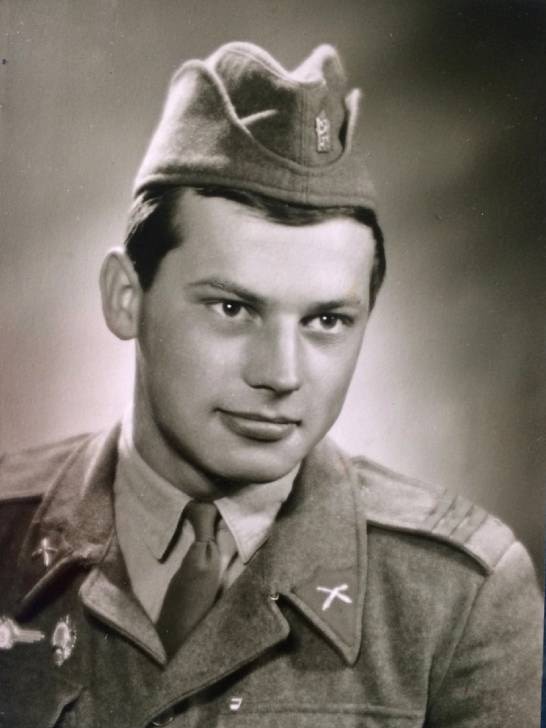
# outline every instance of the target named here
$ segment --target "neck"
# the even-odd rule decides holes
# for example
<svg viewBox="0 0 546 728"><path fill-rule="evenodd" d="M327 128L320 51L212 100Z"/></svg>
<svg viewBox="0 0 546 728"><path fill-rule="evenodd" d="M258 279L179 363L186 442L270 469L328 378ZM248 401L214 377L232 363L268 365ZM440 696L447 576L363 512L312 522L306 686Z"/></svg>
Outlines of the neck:
<svg viewBox="0 0 546 728"><path fill-rule="evenodd" d="M179 447L170 443L168 434L160 432L155 426L149 425L153 420L142 411L142 405L136 401L129 430L136 450L145 462L159 475L193 499L205 501L212 500L229 495L239 489L242 484L234 484L207 473L191 463L184 455Z"/></svg>

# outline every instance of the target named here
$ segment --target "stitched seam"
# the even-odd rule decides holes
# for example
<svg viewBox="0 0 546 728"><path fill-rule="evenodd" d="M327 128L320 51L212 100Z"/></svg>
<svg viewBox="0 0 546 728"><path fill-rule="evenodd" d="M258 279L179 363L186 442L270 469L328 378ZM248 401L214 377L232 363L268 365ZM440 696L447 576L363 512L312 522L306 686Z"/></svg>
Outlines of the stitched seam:
<svg viewBox="0 0 546 728"><path fill-rule="evenodd" d="M403 525L398 523L387 523L383 521L379 521L371 517L367 517L368 524L376 528L394 532L400 532L420 538L426 538L439 543L450 546L465 554L476 564L477 564L486 575L490 574L494 568L480 556L471 549L466 546L466 544L437 533L432 532L422 527L410 525Z"/></svg>

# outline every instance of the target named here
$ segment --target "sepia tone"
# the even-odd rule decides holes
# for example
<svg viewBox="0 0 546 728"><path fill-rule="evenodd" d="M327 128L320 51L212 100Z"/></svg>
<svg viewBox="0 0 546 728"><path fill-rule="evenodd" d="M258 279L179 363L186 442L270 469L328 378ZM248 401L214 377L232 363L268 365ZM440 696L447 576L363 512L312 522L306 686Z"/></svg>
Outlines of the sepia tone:
<svg viewBox="0 0 546 728"><path fill-rule="evenodd" d="M132 378L132 348L113 339L102 322L97 284L98 268L107 248L121 243L132 182L163 101L166 80L184 57L203 56L227 40L250 40L267 48L289 69L320 42L331 42L341 51L351 83L364 89L362 139L380 200L379 217L387 239L388 275L368 330L357 373L344 410L334 430L335 439L350 452L362 452L398 470L465 494L508 522L531 551L540 572L543 544L544 413L546 401L544 381L544 84L543 55L546 8L537 2L274 2L152 2L128 0L4 0L0 3L2 151L2 264L0 268L2 371L0 382L0 449L11 450L110 425L129 401Z"/></svg>

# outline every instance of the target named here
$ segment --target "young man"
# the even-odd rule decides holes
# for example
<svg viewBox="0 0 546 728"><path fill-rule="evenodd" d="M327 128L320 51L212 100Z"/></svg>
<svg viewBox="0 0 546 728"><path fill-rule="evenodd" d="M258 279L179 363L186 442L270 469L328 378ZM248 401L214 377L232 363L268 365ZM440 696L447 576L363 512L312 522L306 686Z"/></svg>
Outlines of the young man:
<svg viewBox="0 0 546 728"><path fill-rule="evenodd" d="M116 336L137 342L133 409L111 433L81 437L3 459L0 508L1 580L0 603L0 726L227 726L537 726L542 608L530 559L507 527L461 498L428 488L361 459L349 459L324 438L341 409L385 268L382 235L376 219L373 187L351 146L359 93L346 95L342 69L334 49L323 45L291 74L257 46L239 43L222 47L204 62L187 62L173 79L164 113L138 175L125 249L108 253L100 281L106 322Z"/></svg>

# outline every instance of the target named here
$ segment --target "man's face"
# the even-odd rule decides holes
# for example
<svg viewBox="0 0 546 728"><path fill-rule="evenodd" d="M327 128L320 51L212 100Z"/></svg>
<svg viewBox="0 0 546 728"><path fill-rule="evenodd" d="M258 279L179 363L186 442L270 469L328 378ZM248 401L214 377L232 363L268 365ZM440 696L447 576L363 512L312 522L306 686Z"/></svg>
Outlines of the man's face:
<svg viewBox="0 0 546 728"><path fill-rule="evenodd" d="M297 228L268 221L248 207L222 198L204 198L188 190L178 201L177 223L181 230L183 243L164 257L150 291L143 293L137 346L136 429L155 461L163 457L162 472L172 472L176 459L182 459L194 469L210 477L239 482L271 482L292 470L327 432L339 414L356 362L368 316L368 294L375 242L369 228L343 217Z"/></svg>

